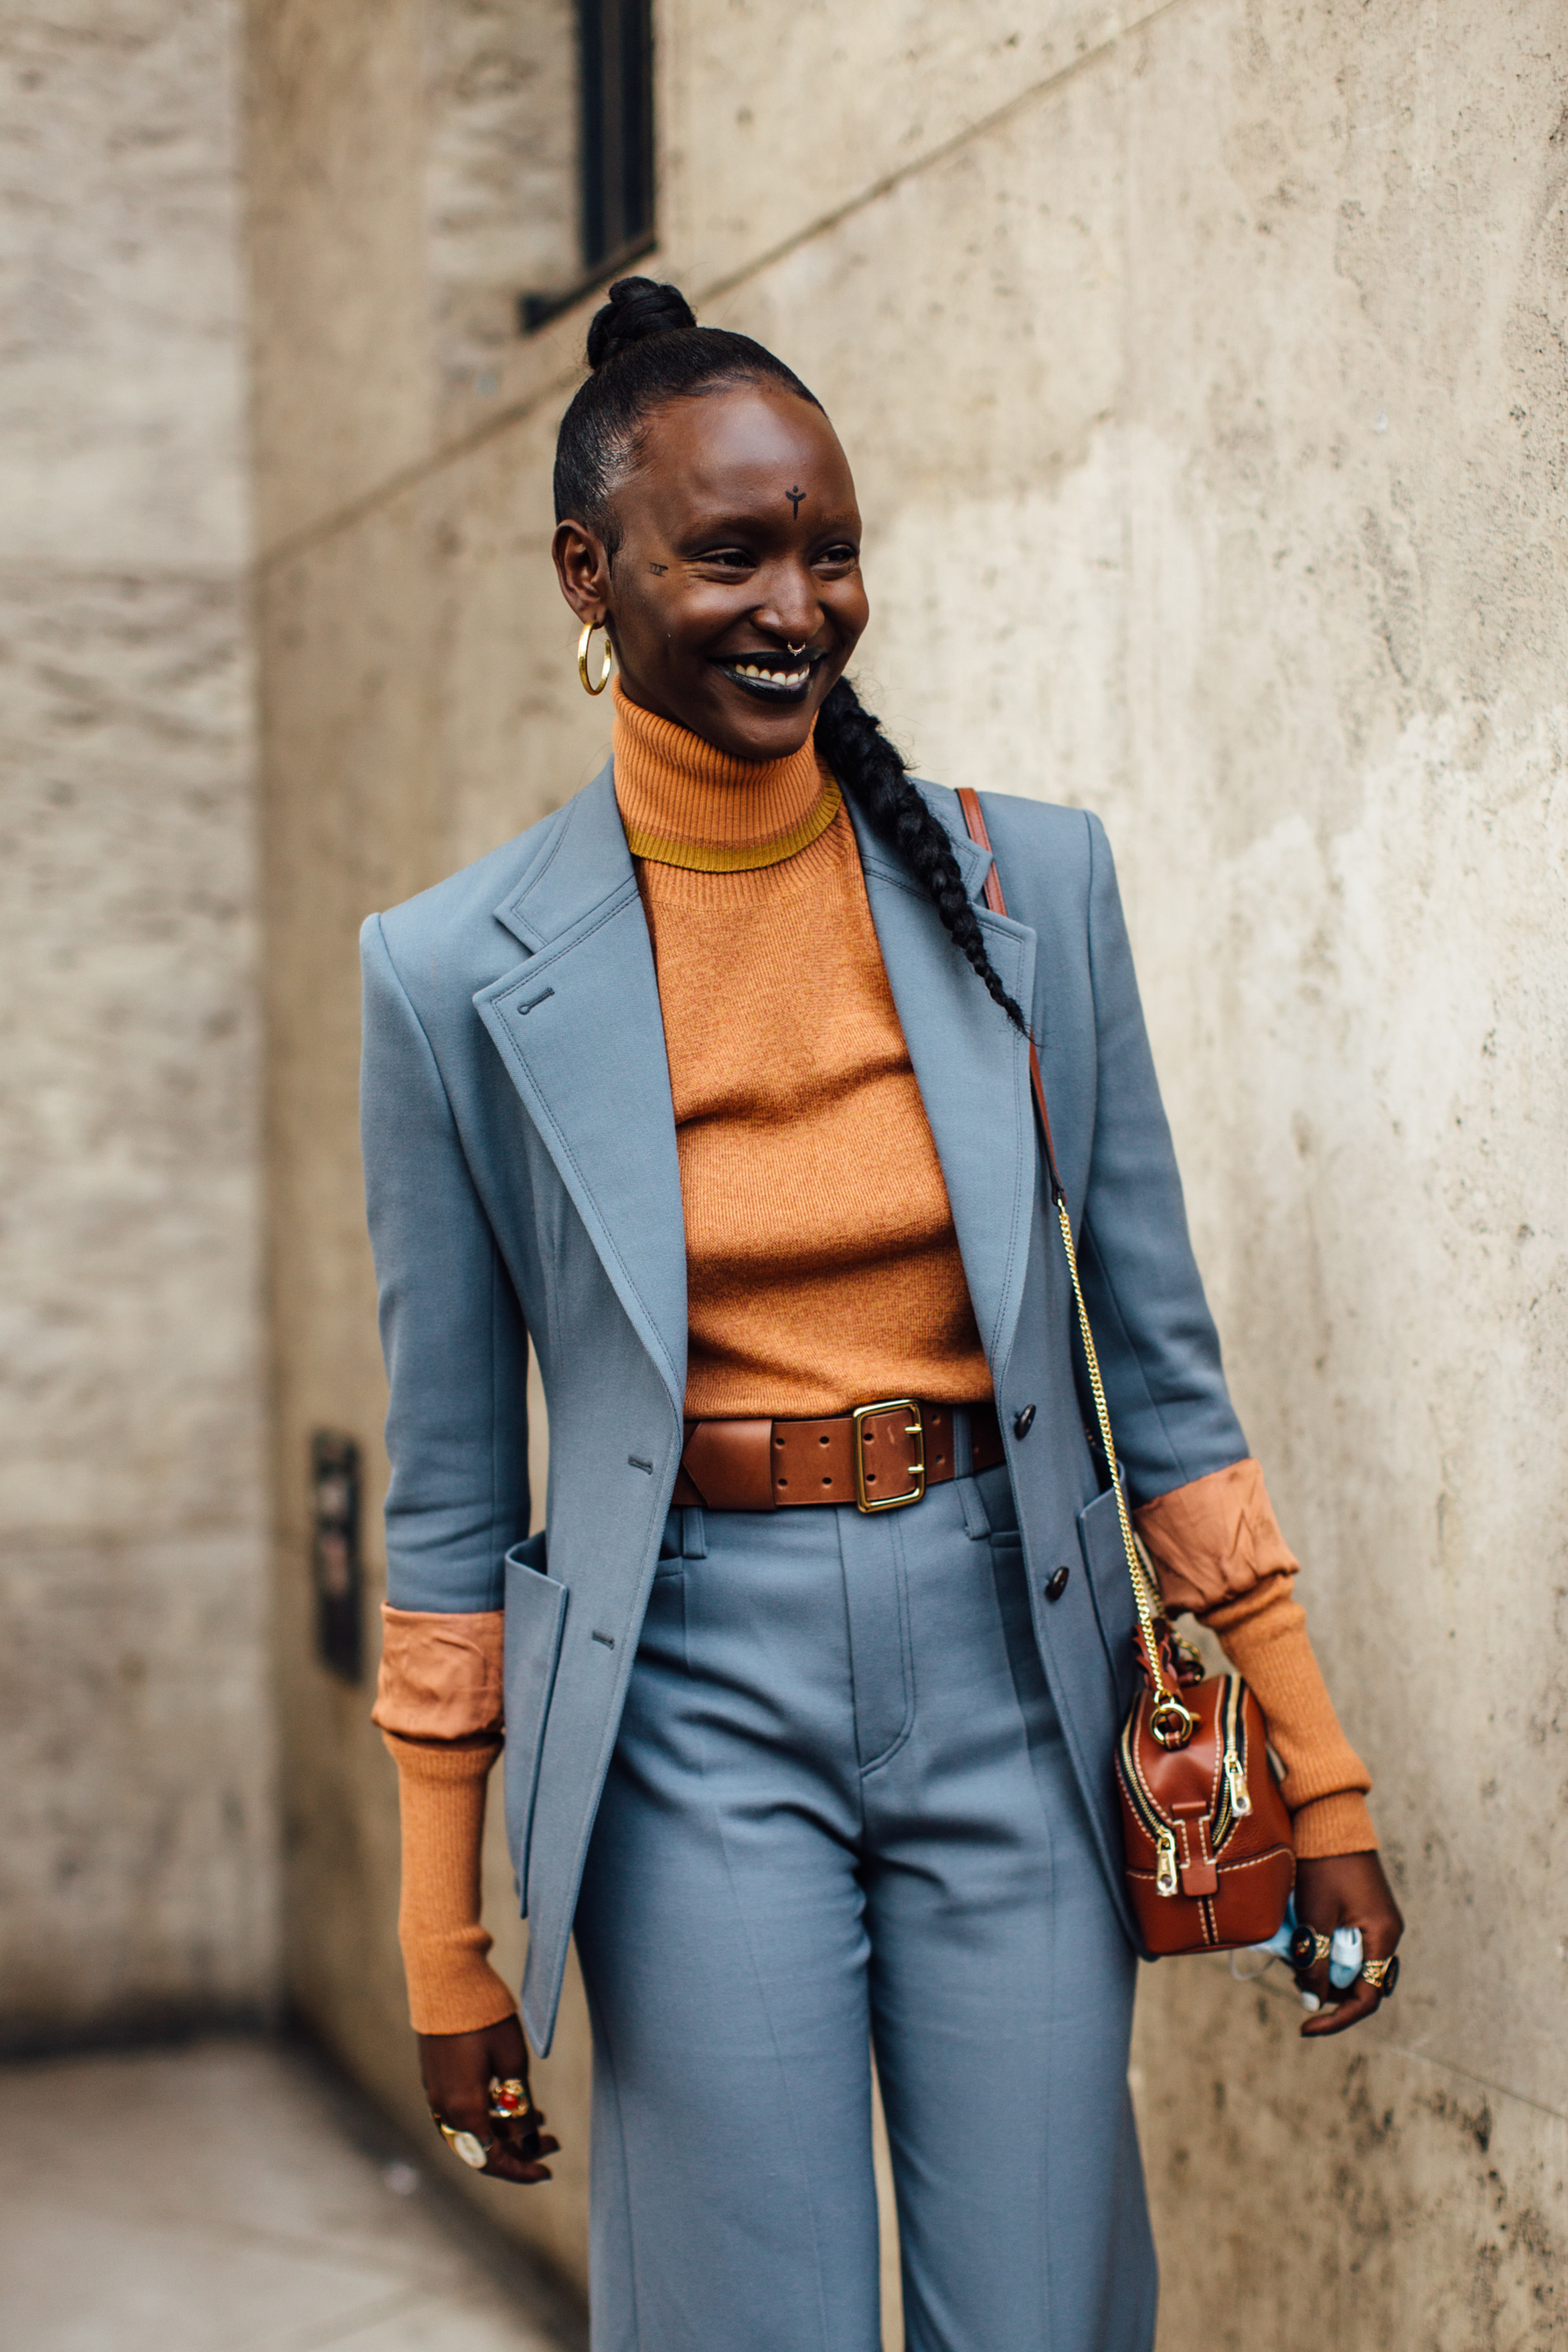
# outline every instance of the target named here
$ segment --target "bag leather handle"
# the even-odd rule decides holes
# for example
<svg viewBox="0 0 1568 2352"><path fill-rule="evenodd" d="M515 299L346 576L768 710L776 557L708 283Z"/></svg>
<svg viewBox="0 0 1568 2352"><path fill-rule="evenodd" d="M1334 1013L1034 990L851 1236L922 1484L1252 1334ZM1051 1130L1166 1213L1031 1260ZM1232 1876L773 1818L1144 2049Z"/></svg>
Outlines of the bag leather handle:
<svg viewBox="0 0 1568 2352"><path fill-rule="evenodd" d="M1031 1035L1028 1044L1031 1087L1051 1197L1066 1254L1088 1372L1137 1610L1144 1666L1153 1698L1150 1727L1162 1747L1183 1748L1197 1727L1197 1720L1167 1678L1158 1631L1163 1607L1137 1549L1120 1472L1096 1347L1082 1290L1071 1221L1057 1160L1037 1047ZM960 786L958 795L970 837L992 857L983 891L991 912L1005 918L1006 908L997 863L976 791Z"/></svg>

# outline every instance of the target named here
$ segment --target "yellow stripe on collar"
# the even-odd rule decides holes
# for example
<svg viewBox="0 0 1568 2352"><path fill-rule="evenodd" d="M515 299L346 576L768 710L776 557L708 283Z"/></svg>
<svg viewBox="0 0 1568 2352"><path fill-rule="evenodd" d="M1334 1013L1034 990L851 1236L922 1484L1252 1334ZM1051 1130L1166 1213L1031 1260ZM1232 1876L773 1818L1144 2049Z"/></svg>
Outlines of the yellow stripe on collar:
<svg viewBox="0 0 1568 2352"><path fill-rule="evenodd" d="M689 843L627 827L626 836L633 856L654 863L699 872L723 873L754 870L784 862L811 845L827 831L843 803L837 782L826 777L816 803L792 830L767 842L733 846L711 846Z"/></svg>

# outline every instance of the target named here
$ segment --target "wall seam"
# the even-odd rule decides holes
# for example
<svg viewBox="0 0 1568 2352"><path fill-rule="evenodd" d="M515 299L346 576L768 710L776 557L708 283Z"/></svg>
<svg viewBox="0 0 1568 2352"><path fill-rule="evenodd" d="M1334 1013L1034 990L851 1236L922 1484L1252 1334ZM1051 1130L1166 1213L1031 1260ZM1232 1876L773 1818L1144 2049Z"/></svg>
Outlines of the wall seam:
<svg viewBox="0 0 1568 2352"><path fill-rule="evenodd" d="M934 169L1049 98L1091 68L1111 59L1128 38L1192 4L1192 0L1161 0L1072 60L863 189L743 264L706 283L691 299L696 310L724 299L925 173ZM342 508L289 533L256 555L253 569L258 581L351 529L527 421L569 385L579 373L576 362L555 371L535 389L476 426L395 471ZM657 246L647 260L659 259Z"/></svg>
<svg viewBox="0 0 1568 2352"><path fill-rule="evenodd" d="M1449 2059L1389 2036L1374 2044L1367 2043L1365 2054L1387 2053L1475 2086L1478 2090L1522 2106L1558 2122L1568 2123L1568 2111L1510 2084L1481 2074ZM1297 1999L1293 1991L1278 1983L1263 1984L1261 1978L1237 1979L1256 1984L1268 2000L1291 2006ZM1363 2055L1359 2042L1352 2055Z"/></svg>

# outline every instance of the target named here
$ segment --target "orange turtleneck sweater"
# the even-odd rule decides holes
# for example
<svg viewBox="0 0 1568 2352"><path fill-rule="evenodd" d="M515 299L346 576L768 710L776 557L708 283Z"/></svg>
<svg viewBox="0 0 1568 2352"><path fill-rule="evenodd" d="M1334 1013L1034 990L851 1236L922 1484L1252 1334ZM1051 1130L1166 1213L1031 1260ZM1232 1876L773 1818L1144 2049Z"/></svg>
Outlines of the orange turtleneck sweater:
<svg viewBox="0 0 1568 2352"><path fill-rule="evenodd" d="M742 763L626 700L616 680L614 748L616 791L652 938L671 1076L689 1258L688 1418L816 1417L892 1393L972 1403L992 1395L939 1163L871 922L852 825L811 744L776 763ZM399 1923L416 2030L450 2033L494 2023L516 2004L490 1967L479 1904L485 1781L501 1745L500 1612L445 1616L387 1609L375 1719L400 1767L404 1886ZM1297 1564L1280 1537L1257 1463L1247 1461L1164 1496L1137 1516L1168 1602L1210 1623L1265 1709L1302 1855L1365 1851L1376 1843L1363 1797L1371 1780L1341 1732L1292 1592Z"/></svg>
<svg viewBox="0 0 1568 2352"><path fill-rule="evenodd" d="M872 924L853 828L837 790L808 743L793 757L760 765L737 761L626 700L616 685L615 784L652 938L669 1064L686 1227L689 1305L688 1418L816 1418L882 1396L911 1395L965 1404L989 1399L992 1386L962 1266L946 1189Z"/></svg>

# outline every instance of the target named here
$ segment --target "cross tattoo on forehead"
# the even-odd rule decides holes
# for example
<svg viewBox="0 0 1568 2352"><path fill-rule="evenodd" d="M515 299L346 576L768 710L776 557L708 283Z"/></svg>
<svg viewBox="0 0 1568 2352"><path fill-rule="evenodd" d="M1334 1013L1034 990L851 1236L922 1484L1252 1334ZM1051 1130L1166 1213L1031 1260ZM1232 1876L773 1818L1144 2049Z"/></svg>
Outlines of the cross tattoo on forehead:
<svg viewBox="0 0 1568 2352"><path fill-rule="evenodd" d="M798 518L798 509L806 494L796 486L784 494L792 503L792 520Z"/></svg>

